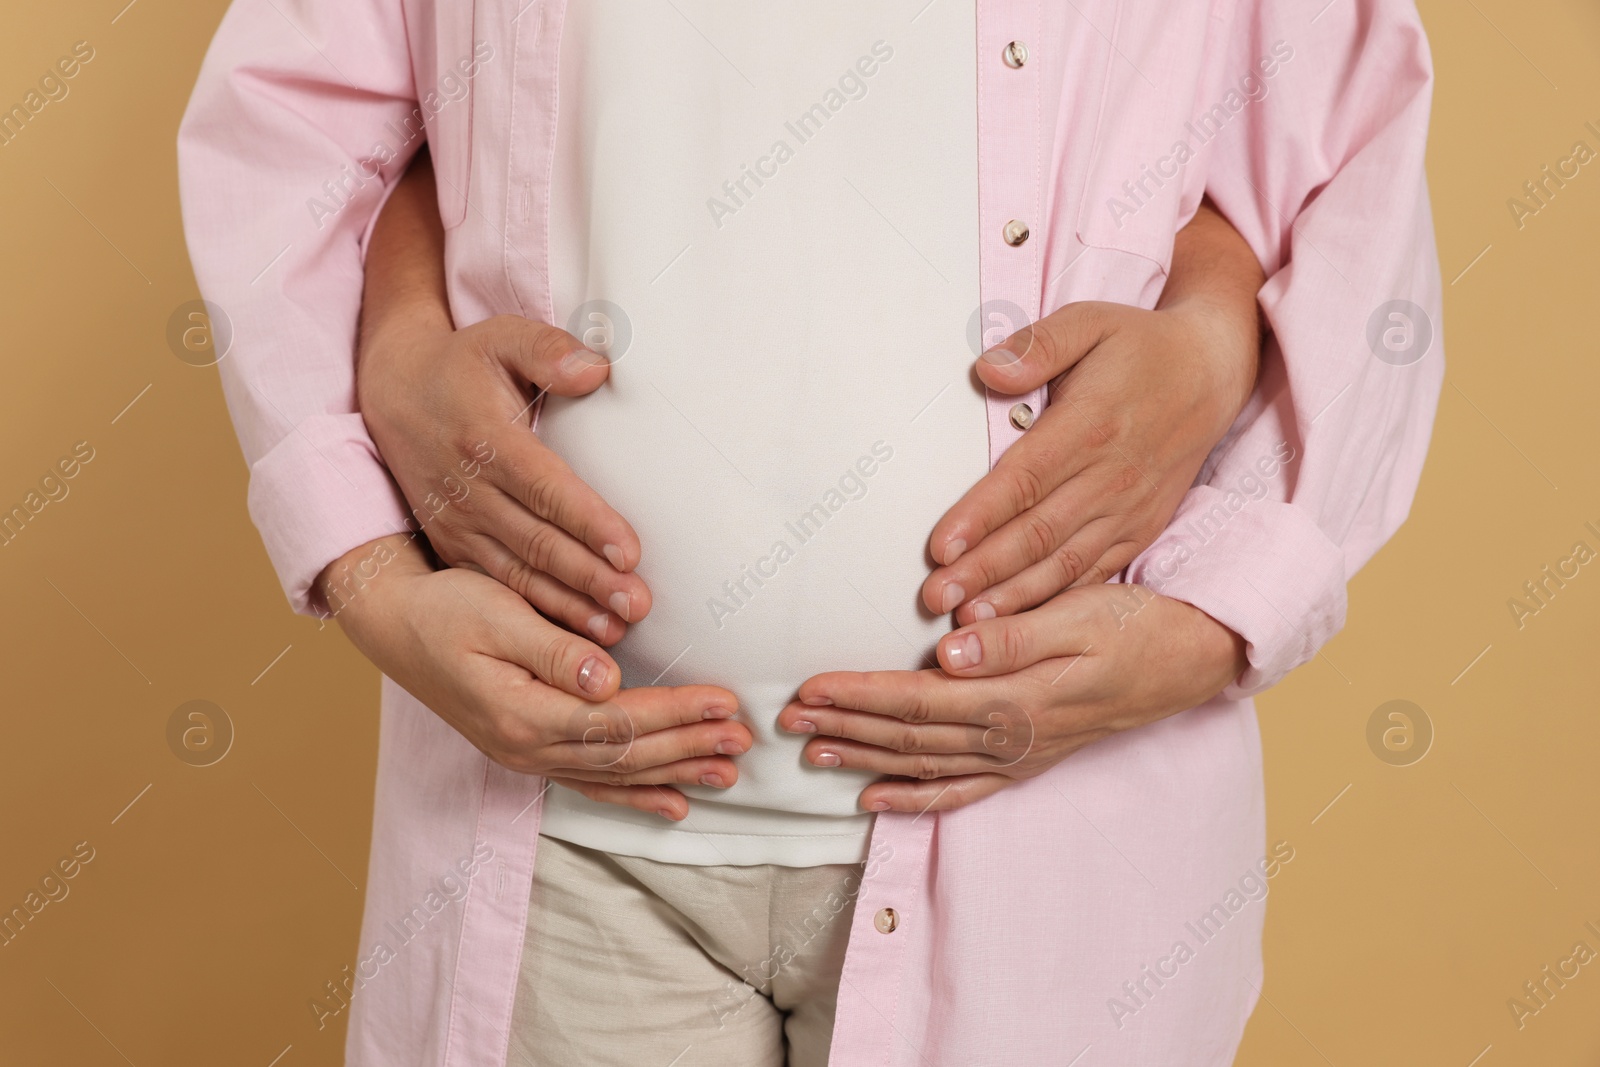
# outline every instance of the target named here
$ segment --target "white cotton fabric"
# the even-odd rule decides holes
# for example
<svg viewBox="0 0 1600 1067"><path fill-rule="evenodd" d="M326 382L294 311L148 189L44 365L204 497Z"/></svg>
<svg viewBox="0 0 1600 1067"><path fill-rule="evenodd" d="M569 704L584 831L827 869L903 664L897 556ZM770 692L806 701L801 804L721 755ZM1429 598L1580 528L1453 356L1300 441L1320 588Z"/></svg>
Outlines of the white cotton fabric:
<svg viewBox="0 0 1600 1067"><path fill-rule="evenodd" d="M537 432L639 532L654 608L613 651L630 686L708 683L732 689L755 739L733 788L687 787L692 813L680 825L553 787L545 799L542 833L600 850L676 863L812 865L863 861L872 818L857 801L871 773L811 767L800 755L807 738L776 730L775 718L806 678L823 671L924 668L950 620L922 608L918 591L931 566L926 545L933 524L988 468L986 410L966 332L980 300L974 14L971 2L934 4L909 28L902 13L874 3L697 3L692 8L600 0L568 6L564 22L550 208L550 277L554 321L618 357L607 386L577 401L548 398Z"/></svg>

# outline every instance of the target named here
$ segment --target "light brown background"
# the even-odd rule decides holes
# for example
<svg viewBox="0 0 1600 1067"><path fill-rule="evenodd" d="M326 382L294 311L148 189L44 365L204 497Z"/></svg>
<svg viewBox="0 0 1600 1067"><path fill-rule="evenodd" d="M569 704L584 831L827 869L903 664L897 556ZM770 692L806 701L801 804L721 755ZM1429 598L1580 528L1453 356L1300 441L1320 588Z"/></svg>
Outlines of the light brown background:
<svg viewBox="0 0 1600 1067"><path fill-rule="evenodd" d="M57 459L87 439L97 456L0 556L4 716L0 773L0 911L9 911L80 840L97 855L0 957L0 1059L7 1063L325 1065L340 1062L343 1024L318 1032L306 1003L353 958L365 866L375 753L377 676L335 630L289 614L244 509L245 474L214 372L180 363L164 339L170 312L196 295L179 227L174 131L223 1L96 0L85 4L11 4L0 44L0 103L11 104L80 39L98 54L0 157L0 337L0 511L20 501ZM1428 469L1410 523L1353 585L1348 630L1261 703L1273 839L1289 840L1296 857L1273 882L1267 931L1267 981L1238 1062L1247 1065L1571 1065L1600 1063L1600 963L1591 964L1519 1031L1505 1003L1544 966L1562 960L1600 914L1600 653L1600 565L1590 565L1519 631L1506 601L1581 538L1600 549L1600 445L1595 410L1600 162L1589 166L1519 231L1505 202L1580 139L1599 149L1600 10L1579 0L1528 7L1506 0L1423 3L1439 78L1429 162L1446 292L1449 369ZM178 761L164 738L173 708L197 697L223 706L238 732L227 758L202 769ZM1400 697L1420 704L1437 730L1432 751L1414 766L1390 767L1368 750L1365 724L1379 704Z"/></svg>

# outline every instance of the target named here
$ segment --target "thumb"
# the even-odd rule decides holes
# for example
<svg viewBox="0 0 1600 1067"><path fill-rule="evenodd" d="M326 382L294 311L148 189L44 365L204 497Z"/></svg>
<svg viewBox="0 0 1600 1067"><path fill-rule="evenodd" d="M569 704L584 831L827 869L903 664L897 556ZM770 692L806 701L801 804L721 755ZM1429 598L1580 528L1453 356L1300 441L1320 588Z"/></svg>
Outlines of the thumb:
<svg viewBox="0 0 1600 1067"><path fill-rule="evenodd" d="M588 347L563 329L514 315L501 315L478 324L476 341L484 356L496 361L509 372L543 390L562 396L580 396L596 390L609 376L610 361L607 356Z"/></svg>
<svg viewBox="0 0 1600 1067"><path fill-rule="evenodd" d="M515 593L492 578L474 572L471 568L452 568L441 572L475 615L488 626L483 653L521 668L548 685L585 701L603 701L615 696L621 681L621 671L608 653L597 645L549 621Z"/></svg>
<svg viewBox="0 0 1600 1067"><path fill-rule="evenodd" d="M1027 325L981 355L977 362L977 373L984 384L998 392L1012 395L1025 393L1046 384L1070 369L1116 330L1118 316L1123 308L1119 305L1094 300L1066 305L1035 323Z"/></svg>

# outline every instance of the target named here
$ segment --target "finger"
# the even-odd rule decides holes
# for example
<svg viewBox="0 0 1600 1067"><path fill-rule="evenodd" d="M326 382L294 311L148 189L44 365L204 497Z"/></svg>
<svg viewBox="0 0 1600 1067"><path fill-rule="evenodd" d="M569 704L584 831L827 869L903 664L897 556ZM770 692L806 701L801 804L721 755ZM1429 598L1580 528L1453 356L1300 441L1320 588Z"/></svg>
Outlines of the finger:
<svg viewBox="0 0 1600 1067"><path fill-rule="evenodd" d="M570 768L560 768L554 772L568 778L619 787L654 785L700 785L723 790L738 781L738 765L728 757L707 756L683 759L661 764L644 766L636 770L625 771L612 767L592 767L580 765Z"/></svg>
<svg viewBox="0 0 1600 1067"><path fill-rule="evenodd" d="M777 721L779 727L792 733L842 738L904 753L966 753L987 751L985 740L986 728L977 724L933 723L914 725L899 719L865 712L792 703L780 712Z"/></svg>
<svg viewBox="0 0 1600 1067"><path fill-rule="evenodd" d="M707 720L731 720L740 709L737 697L724 687L706 685L632 687L622 690L609 702L619 708L630 731L626 736L638 736ZM611 739L620 739L623 735L623 726L619 724ZM740 723L735 723L744 733L749 738L748 730Z"/></svg>
<svg viewBox="0 0 1600 1067"><path fill-rule="evenodd" d="M586 633L601 645L612 646L626 634L627 625L616 615L549 575L536 570L494 538L474 533L467 540L471 561L479 566L489 575L519 595L546 617L559 622L578 633ZM466 566L470 564L452 561L455 566Z"/></svg>
<svg viewBox="0 0 1600 1067"><path fill-rule="evenodd" d="M1103 585L1130 563L1143 548L1140 542L1110 539L1105 532L1113 528L1111 520L1104 520L1101 526L1084 532L1081 539L1064 544L1050 557L980 594L956 611L956 621L963 625L998 616L1013 615L1030 610L1050 600L1067 588ZM1078 567L1082 571L1069 583L1062 580Z"/></svg>
<svg viewBox="0 0 1600 1067"><path fill-rule="evenodd" d="M559 457L532 434L521 435L501 449L494 462L485 466L493 483L533 513L576 538L620 572L631 572L642 555L638 537L630 525ZM632 621L644 617L637 613Z"/></svg>
<svg viewBox="0 0 1600 1067"><path fill-rule="evenodd" d="M917 671L835 672L815 676L803 682L797 694L801 703L811 707L831 706L889 716L911 723L942 722L982 722L984 714L978 709L985 697L969 687L957 687L949 676L939 670Z"/></svg>
<svg viewBox="0 0 1600 1067"><path fill-rule="evenodd" d="M827 768L846 768L927 780L957 775L993 772L1000 761L986 754L964 753L945 754L927 753L906 754L839 738L821 738L808 743L804 750L804 757L815 766Z"/></svg>
<svg viewBox="0 0 1600 1067"><path fill-rule="evenodd" d="M1102 439L1085 418L1069 405L1047 406L1031 430L1005 451L994 465L936 524L928 542L934 561L949 567L998 528L1042 502L1065 482L1078 476L1097 457ZM942 612L938 602L930 609Z"/></svg>
<svg viewBox="0 0 1600 1067"><path fill-rule="evenodd" d="M604 700L615 693L620 683L620 671L609 655L595 643L560 628L526 605L507 597L479 603L470 591L470 583L451 579L450 571L445 574L455 592L486 621L500 642L496 652L501 659L519 666L546 684L583 700L593 701Z"/></svg>
<svg viewBox="0 0 1600 1067"><path fill-rule="evenodd" d="M680 821L688 815L688 800L678 790L656 785L616 786L576 779L550 776L549 781L573 790L595 801L613 804L659 815L672 821Z"/></svg>
<svg viewBox="0 0 1600 1067"><path fill-rule="evenodd" d="M1098 590L1070 591L1033 610L967 625L940 639L936 650L941 667L954 678L990 677L1019 671L1043 661L1086 654L1108 624L1115 625L1118 608L1130 615L1142 609L1151 593L1142 596L1129 586L1124 597L1114 593L1110 600Z"/></svg>
<svg viewBox="0 0 1600 1067"><path fill-rule="evenodd" d="M1028 392L1064 373L1115 332L1125 311L1121 305L1089 301L1066 305L1037 322L1024 327L979 357L976 369L981 380L992 389L1010 395Z"/></svg>
<svg viewBox="0 0 1600 1067"><path fill-rule="evenodd" d="M508 496L499 496L483 506L484 533L497 540L534 571L543 573L608 609L627 622L635 622L647 615L652 605L652 598L647 585L638 575L620 571L582 542L557 525L535 516L518 501Z"/></svg>
<svg viewBox="0 0 1600 1067"><path fill-rule="evenodd" d="M546 756L559 768L575 776L620 784L629 775L687 760L704 760L706 771L720 774L726 786L737 778L729 758L746 752L754 741L748 727L733 720L709 721L652 732L643 732L624 739L611 739L609 725L601 719L610 712L596 709L575 717L568 730L576 739L552 744Z"/></svg>
<svg viewBox="0 0 1600 1067"><path fill-rule="evenodd" d="M1044 560L1066 544L1082 538L1087 526L1104 517L1115 502L1094 472L1083 472L1059 485L1045 500L1010 519L956 558L954 564L935 570L924 583L921 597L930 610L945 614L986 590ZM1056 591L1068 587L1101 552L1079 561L1079 568L1061 582ZM1110 540L1110 530L1098 534L1100 539ZM1059 562L1070 565L1071 557L1062 557Z"/></svg>
<svg viewBox="0 0 1600 1067"><path fill-rule="evenodd" d="M477 345L479 353L541 389L563 396L581 396L597 388L608 378L610 363L605 356L588 348L564 330L515 315L499 315L461 332Z"/></svg>
<svg viewBox="0 0 1600 1067"><path fill-rule="evenodd" d="M1052 560L1046 560L1015 577L1004 581L960 608L956 614L958 624L963 625L992 617L1018 614L1044 603L1062 591L1058 580L1065 568ZM1101 554L1068 588L1083 588L1105 584L1133 561L1145 547L1143 543L1124 540L1105 546ZM1090 558L1095 550L1092 546L1072 547L1078 558Z"/></svg>
<svg viewBox="0 0 1600 1067"><path fill-rule="evenodd" d="M861 794L860 803L865 810L889 810L908 813L949 810L961 807L998 792L1016 780L1003 774L981 773L927 781L893 779L869 785Z"/></svg>

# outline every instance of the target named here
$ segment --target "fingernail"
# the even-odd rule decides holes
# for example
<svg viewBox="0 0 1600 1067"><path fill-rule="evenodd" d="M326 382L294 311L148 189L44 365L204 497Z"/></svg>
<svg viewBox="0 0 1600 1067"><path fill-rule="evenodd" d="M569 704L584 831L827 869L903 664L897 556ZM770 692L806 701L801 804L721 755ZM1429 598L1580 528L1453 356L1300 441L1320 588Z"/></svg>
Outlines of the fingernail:
<svg viewBox="0 0 1600 1067"><path fill-rule="evenodd" d="M831 767L838 766L841 761L839 755L833 752L825 751L818 753L813 761L816 766Z"/></svg>
<svg viewBox="0 0 1600 1067"><path fill-rule="evenodd" d="M890 809L890 805L887 801L877 800L867 805L868 810L875 811L883 811Z"/></svg>
<svg viewBox="0 0 1600 1067"><path fill-rule="evenodd" d="M720 775L713 773L706 773L699 776L699 782L703 785L714 787L724 787L724 782Z"/></svg>
<svg viewBox="0 0 1600 1067"><path fill-rule="evenodd" d="M990 620L996 617L996 610L989 602L979 601L974 603L973 608L974 618L979 621L985 621Z"/></svg>
<svg viewBox="0 0 1600 1067"><path fill-rule="evenodd" d="M740 754L743 750L739 742L731 740L725 740L718 743L715 747L714 751L719 754L728 755L733 755Z"/></svg>
<svg viewBox="0 0 1600 1067"><path fill-rule="evenodd" d="M721 706L708 708L703 711L703 719L707 720L718 719L725 719L730 718L734 713L730 710Z"/></svg>
<svg viewBox="0 0 1600 1067"><path fill-rule="evenodd" d="M676 815L669 809L665 808L657 809L657 814L671 821L678 821Z"/></svg>
<svg viewBox="0 0 1600 1067"><path fill-rule="evenodd" d="M954 564L967 549L968 545L965 539L955 538L946 543L944 565Z"/></svg>
<svg viewBox="0 0 1600 1067"><path fill-rule="evenodd" d="M593 694L598 693L602 688L606 679L606 667L596 656L589 656L581 664L577 678L579 687L588 693Z"/></svg>
<svg viewBox="0 0 1600 1067"><path fill-rule="evenodd" d="M608 603L612 610L626 622L632 622L630 615L631 598L628 593L620 591L609 596Z"/></svg>
<svg viewBox="0 0 1600 1067"><path fill-rule="evenodd" d="M816 724L808 720L794 720L790 728L791 732L806 733L813 733L817 732Z"/></svg>
<svg viewBox="0 0 1600 1067"><path fill-rule="evenodd" d="M947 658L954 669L961 670L971 669L982 663L982 649L981 642L975 634L968 633L947 640L946 647Z"/></svg>
<svg viewBox="0 0 1600 1067"><path fill-rule="evenodd" d="M589 619L586 625L587 630L598 640L604 640L608 630L609 618L606 614L601 613L593 616Z"/></svg>
<svg viewBox="0 0 1600 1067"><path fill-rule="evenodd" d="M999 369L1011 371L1021 362L1021 357L1011 349L1001 346L997 346L986 351L980 356L981 360Z"/></svg>
<svg viewBox="0 0 1600 1067"><path fill-rule="evenodd" d="M942 612L947 613L951 612L965 600L965 590L960 584L950 583L944 587L942 595Z"/></svg>
<svg viewBox="0 0 1600 1067"><path fill-rule="evenodd" d="M811 696L802 698L802 703L811 706L833 706L833 701L828 696Z"/></svg>
<svg viewBox="0 0 1600 1067"><path fill-rule="evenodd" d="M614 568L620 571L624 569L624 557L622 551L618 546L610 544L605 544L602 549L604 555Z"/></svg>
<svg viewBox="0 0 1600 1067"><path fill-rule="evenodd" d="M605 357L585 348L577 348L567 354L561 361L558 371L563 376L573 376L597 366L606 366L608 362Z"/></svg>

